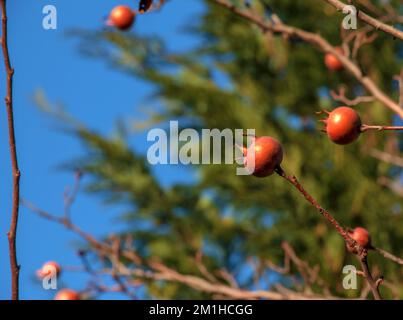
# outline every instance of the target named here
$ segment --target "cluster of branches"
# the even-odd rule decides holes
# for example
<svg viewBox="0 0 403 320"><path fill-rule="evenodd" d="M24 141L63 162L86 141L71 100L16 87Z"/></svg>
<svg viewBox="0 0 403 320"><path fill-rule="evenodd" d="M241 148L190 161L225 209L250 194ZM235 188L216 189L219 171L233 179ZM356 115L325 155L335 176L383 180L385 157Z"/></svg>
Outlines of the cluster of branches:
<svg viewBox="0 0 403 320"><path fill-rule="evenodd" d="M297 38L312 45L325 53L330 53L338 58L345 70L357 80L367 91L370 95L348 99L345 95L345 90L340 89L338 93L332 91L332 96L335 100L343 102L351 106L361 103L376 100L391 110L403 120L403 70L396 77L400 84L400 98L398 103L382 91L380 87L361 70L357 58L357 53L361 46L372 42L377 38L376 34L368 35L373 29L380 30L403 41L403 32L361 11L356 12L356 17L367 24L371 28L364 28L360 30L348 33L342 32L343 41L342 45L343 53L338 50L336 46L331 45L325 38L318 34L285 24L274 11L270 9L270 17L266 18L256 13L250 8L244 9L238 7L227 0L211 0L214 2L260 28L263 33L279 34L286 39ZM375 299L380 299L379 286L383 281L383 277L375 279L371 273L367 259L368 249L360 246L351 238L348 231L342 227L332 215L319 205L315 199L304 189L295 176L289 176L279 167L277 173L292 184L329 222L344 239L347 247L352 248L360 260L362 269L361 273L367 281L369 287ZM346 12L347 4L337 0L324 0L338 10ZM401 264L402 260L395 257L394 261ZM400 18L396 12L392 11L392 16ZM371 153L380 158L376 150ZM383 256L390 258L392 256L387 254ZM390 161L393 156L385 158ZM372 125L368 130L375 129ZM379 253L385 251L378 249ZM380 130L386 129L377 127Z"/></svg>
<svg viewBox="0 0 403 320"><path fill-rule="evenodd" d="M198 275L184 274L165 264L153 257L146 258L139 254L132 235L110 235L106 240L100 240L77 225L72 221L71 208L77 197L82 176L81 172L76 173L74 186L64 194L64 211L62 215L57 215L44 210L26 200L22 200L22 204L43 219L53 222L72 232L86 242L86 249L79 250L78 254L82 263L81 267L65 267L64 270L75 272L83 272L90 276L91 281L79 292L82 298L93 298L106 293L119 293L130 299L138 299L137 294L138 288L151 281L157 281L174 282L198 291L209 294L216 299L265 299L276 300L341 299L332 293L325 280L320 277L320 266L313 266L299 257L291 245L285 240L281 245L284 255L284 261L282 265L275 264L270 260L256 260L251 259L250 263L255 273L256 285L265 271L270 270L290 279L295 289L291 290L279 283L274 284L270 290L250 290L241 288L234 275L224 268L212 271L208 270L203 261L203 252L199 250L194 257L190 257L199 271ZM367 284L362 287L360 299L366 299L371 290L376 298L380 298L378 289L381 284L388 288L397 300L399 296L399 289L392 283L380 276L374 281L373 274L369 269L366 258L367 250L359 248L363 271L357 271L357 275L367 280ZM384 250L374 247L374 249L391 261L403 265L403 260ZM113 284L106 284L106 278L112 280ZM348 242L353 240L345 235ZM95 259L99 263L92 263Z"/></svg>

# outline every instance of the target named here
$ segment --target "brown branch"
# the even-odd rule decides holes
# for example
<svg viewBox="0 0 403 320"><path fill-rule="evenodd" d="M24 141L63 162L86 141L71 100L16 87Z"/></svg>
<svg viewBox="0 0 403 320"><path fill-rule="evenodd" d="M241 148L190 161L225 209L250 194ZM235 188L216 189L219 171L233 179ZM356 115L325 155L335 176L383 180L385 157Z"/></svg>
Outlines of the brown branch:
<svg viewBox="0 0 403 320"><path fill-rule="evenodd" d="M323 279L319 275L319 270L318 266L314 267L310 267L309 263L299 258L295 251L292 247L288 242L285 241L280 245L284 252L284 267L278 266L269 260L266 260L266 266L275 271L281 274L284 274L290 276L296 286L301 287L301 285L296 282L296 278L291 272L291 261L295 265L297 269L299 274L304 280L305 292L313 292L312 286L315 284L323 289L323 296L332 296L327 285Z"/></svg>
<svg viewBox="0 0 403 320"><path fill-rule="evenodd" d="M377 159L387 163L401 167L403 167L403 157L396 156L386 152L381 151L376 149L372 149L369 153L371 156Z"/></svg>
<svg viewBox="0 0 403 320"><path fill-rule="evenodd" d="M120 264L119 259L120 261L120 240L118 237L114 237L112 246L113 254L111 255L111 259L113 263L113 267L111 275L114 280L118 285L120 289L120 291L127 295L128 296L133 300L137 299L136 295L133 294L127 286L124 280L120 274L119 275L119 270L115 266Z"/></svg>
<svg viewBox="0 0 403 320"><path fill-rule="evenodd" d="M403 107L403 70L402 68L400 75L399 75L394 78L398 81L399 81L399 104L402 109Z"/></svg>
<svg viewBox="0 0 403 320"><path fill-rule="evenodd" d="M250 291L235 288L220 284L215 284L211 283L206 280L190 275L183 275L157 262L151 262L150 265L152 269L159 272L159 277L160 279L177 281L198 290L211 293L220 294L235 299L270 299L274 300L293 299L317 299L321 297L313 295L305 295L300 293L296 293L290 290L287 294L262 290Z"/></svg>
<svg viewBox="0 0 403 320"><path fill-rule="evenodd" d="M219 283L214 283L202 278L195 276L182 274L156 261L145 261L132 252L123 249L118 251L120 258L125 258L134 263L141 265L141 268L130 269L126 267L116 259L116 247L100 241L78 227L65 218L56 216L36 207L28 201L22 200L22 203L33 212L45 219L59 224L63 226L84 239L93 247L96 252L100 251L100 255L107 256L109 260L113 263L113 269L103 273L106 273L120 277L120 284L113 290L122 291L122 285L123 277L134 276L138 281L138 278L169 281L177 282L194 289L213 294L218 294L228 298L239 299L270 299L274 300L293 299L323 299L324 297L316 295L300 293L290 290L285 293L261 290L251 291L245 290ZM333 300L338 297L332 297ZM126 289L128 289L125 283Z"/></svg>
<svg viewBox="0 0 403 320"><path fill-rule="evenodd" d="M371 287L369 286L368 282L365 282L364 284L360 295L360 299L366 300L368 296L368 295L371 291Z"/></svg>
<svg viewBox="0 0 403 320"><path fill-rule="evenodd" d="M64 194L64 215L66 219L70 220L70 215L71 207L73 204L77 196L80 186L80 182L82 177L82 173L81 171L77 171L75 175L75 178L74 183L70 191L70 187L67 188Z"/></svg>
<svg viewBox="0 0 403 320"><path fill-rule="evenodd" d="M392 26L388 25L373 17L367 14L361 10L357 10L357 18L371 26L377 30L380 30L386 33L391 35L395 38L397 38L401 40L403 40L403 31L401 31L397 29ZM344 8L348 6L348 5L338 0L324 0L328 3L337 9L341 11L343 11Z"/></svg>
<svg viewBox="0 0 403 320"><path fill-rule="evenodd" d="M335 101L338 101L343 103L347 106L355 106L362 103L366 103L374 101L374 97L370 96L360 96L353 99L350 99L346 97L346 91L345 87L340 87L338 92L331 90L330 93L332 97Z"/></svg>
<svg viewBox="0 0 403 320"><path fill-rule="evenodd" d="M372 275L369 269L367 259L367 253L365 249L364 251L360 256L360 261L362 269L364 275L363 275L371 289L374 299L378 300L382 299L379 292L379 283L373 279Z"/></svg>
<svg viewBox="0 0 403 320"><path fill-rule="evenodd" d="M317 285L321 286L324 291L325 295L329 296L331 295L328 287L324 280L319 276L319 270L318 266L314 267L310 267L309 263L299 258L294 250L288 242L282 242L282 248L287 256L293 261L299 271L302 277L303 272L306 274L306 279L307 285L312 285L316 283Z"/></svg>
<svg viewBox="0 0 403 320"><path fill-rule="evenodd" d="M7 73L7 85L5 103L6 103L8 127L10 154L11 158L13 182L11 223L8 234L9 250L12 284L12 300L19 300L19 273L20 267L18 264L17 259L16 240L19 210L20 176L21 174L19 169L17 157L13 108L13 80L14 70L11 65L8 47L8 30L6 4L6 0L1 0L2 18L2 34L1 43L3 52L5 68Z"/></svg>
<svg viewBox="0 0 403 320"><path fill-rule="evenodd" d="M212 282L218 282L216 278L215 278L213 274L211 274L203 263L203 253L200 249L196 254L195 258L195 262L197 267L202 275L207 279Z"/></svg>
<svg viewBox="0 0 403 320"><path fill-rule="evenodd" d="M319 48L322 52L331 53L341 62L345 70L351 74L373 97L398 115L403 119L403 109L376 85L373 80L364 74L357 64L341 53L325 39L318 34L306 31L295 27L289 26L280 22L274 23L267 21L248 10L243 10L230 3L226 0L210 0L254 24L260 28L264 32L271 32L281 34L289 38L291 37L298 38Z"/></svg>
<svg viewBox="0 0 403 320"><path fill-rule="evenodd" d="M360 48L366 44L369 44L375 41L378 35L379 34L373 33L372 35L368 36L366 32L357 32L355 36L355 38L351 55L352 55L352 57L356 62L358 54Z"/></svg>
<svg viewBox="0 0 403 320"><path fill-rule="evenodd" d="M387 126L373 125L369 125L363 124L361 127L361 132L370 131L368 130L385 131L395 130L398 131L403 130L403 126Z"/></svg>
<svg viewBox="0 0 403 320"><path fill-rule="evenodd" d="M364 272L364 276L371 288L371 290L375 299L381 299L378 288L369 270L367 262L367 251L359 245L351 238L349 234L329 212L319 205L319 204L303 187L298 181L295 176L288 176L281 167L276 168L276 173L289 182L304 196L304 198L318 210L320 214L324 216L336 230L344 239L348 247L353 248L359 257Z"/></svg>
<svg viewBox="0 0 403 320"><path fill-rule="evenodd" d="M239 288L239 286L235 278L227 269L223 268L217 271L216 272L217 276L218 275L224 280L233 288Z"/></svg>
<svg viewBox="0 0 403 320"><path fill-rule="evenodd" d="M335 229L344 239L346 243L349 247L355 248L358 252L362 252L363 248L356 243L350 236L349 234L331 214L327 210L320 206L320 204L308 193L298 181L295 176L288 176L281 167L277 167L275 171L277 174L286 180L294 186L310 204L314 206L318 210L320 214L324 216Z"/></svg>
<svg viewBox="0 0 403 320"><path fill-rule="evenodd" d="M397 195L401 197L403 197L403 188L400 182L396 181L394 181L386 177L382 176L380 177L379 177L377 181L381 186L389 188L389 189Z"/></svg>
<svg viewBox="0 0 403 320"><path fill-rule="evenodd" d="M388 259L401 265L403 265L403 259L396 256L390 253L385 250L375 247L374 250L380 254L387 259Z"/></svg>

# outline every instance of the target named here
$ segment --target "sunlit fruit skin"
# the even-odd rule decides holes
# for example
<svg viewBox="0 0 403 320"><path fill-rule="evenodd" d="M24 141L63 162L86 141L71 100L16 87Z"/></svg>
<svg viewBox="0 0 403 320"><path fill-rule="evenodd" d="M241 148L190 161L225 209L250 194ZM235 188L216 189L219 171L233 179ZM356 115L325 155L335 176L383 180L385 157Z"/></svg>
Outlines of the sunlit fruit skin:
<svg viewBox="0 0 403 320"><path fill-rule="evenodd" d="M151 8L153 1L154 0L141 0L139 4L139 12L142 13L146 12L147 11Z"/></svg>
<svg viewBox="0 0 403 320"><path fill-rule="evenodd" d="M39 271L38 269L37 275L41 278L46 276L49 275L52 270L54 270L56 271L56 275L59 276L61 272L61 268L59 264L57 262L53 261L49 261L45 263Z"/></svg>
<svg viewBox="0 0 403 320"><path fill-rule="evenodd" d="M354 109L347 107L343 106L335 109L329 113L329 117L324 121L326 124L326 131L328 136L330 140L337 144L344 145L348 144L356 140L360 136L362 123L359 115Z"/></svg>
<svg viewBox="0 0 403 320"><path fill-rule="evenodd" d="M365 248L367 248L371 247L371 238L369 232L364 228L360 227L356 227L353 231L349 233L350 237L354 240L361 246Z"/></svg>
<svg viewBox="0 0 403 320"><path fill-rule="evenodd" d="M56 295L54 299L55 300L80 300L80 296L79 293L73 290L69 289L61 289Z"/></svg>
<svg viewBox="0 0 403 320"><path fill-rule="evenodd" d="M267 136L260 137L256 137L253 142L246 151L245 160L245 166L249 163L252 164L254 160L255 164L254 169L252 174L257 177L265 177L269 176L273 174L275 169L281 164L283 157L283 150L281 145L278 141L271 137ZM253 153L255 158L253 159Z"/></svg>
<svg viewBox="0 0 403 320"><path fill-rule="evenodd" d="M122 5L119 5L114 8L111 12L108 19L108 24L117 28L121 30L128 30L133 24L135 18L135 14L133 10L132 11L130 7Z"/></svg>
<svg viewBox="0 0 403 320"><path fill-rule="evenodd" d="M343 69L343 66L341 62L336 56L331 53L327 53L325 56L324 61L326 66L329 70L336 71ZM343 54L344 53L342 48L338 47L335 49L341 54Z"/></svg>

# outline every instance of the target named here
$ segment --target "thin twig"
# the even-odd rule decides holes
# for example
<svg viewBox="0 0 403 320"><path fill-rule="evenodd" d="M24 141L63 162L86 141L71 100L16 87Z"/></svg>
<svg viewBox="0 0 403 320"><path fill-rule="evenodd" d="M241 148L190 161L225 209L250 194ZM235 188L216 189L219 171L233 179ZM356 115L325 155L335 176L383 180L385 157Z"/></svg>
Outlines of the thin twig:
<svg viewBox="0 0 403 320"><path fill-rule="evenodd" d="M324 297L316 295L297 292L289 290L287 293L283 293L272 291L261 290L251 291L245 290L219 283L214 283L202 278L191 275L182 274L156 261L147 261L138 257L135 253L123 249L118 251L120 258L125 258L137 264L141 265L141 268L129 269L112 257L116 252L116 248L105 242L100 241L63 217L59 217L49 213L39 208L27 201L23 200L22 203L42 218L58 223L84 239L93 247L95 251L108 257L111 261L118 265L117 269L108 270L108 274L118 273L122 282L124 277L132 276L136 278L170 281L177 282L197 290L213 294L218 294L235 299L271 299L275 300L290 299L319 299L328 298L337 299L337 297ZM122 288L118 282L118 287L114 287L114 291L122 292Z"/></svg>
<svg viewBox="0 0 403 320"><path fill-rule="evenodd" d="M400 75L399 75L394 78L398 81L399 81L399 104L402 109L403 107L403 70L402 68Z"/></svg>
<svg viewBox="0 0 403 320"><path fill-rule="evenodd" d="M64 215L67 220L71 220L70 210L71 212L71 207L75 200L77 196L80 186L80 182L82 177L82 173L81 171L77 171L75 175L74 185L73 186L70 191L70 188L66 189L65 193L64 194Z"/></svg>
<svg viewBox="0 0 403 320"><path fill-rule="evenodd" d="M386 152L381 151L376 149L373 149L369 151L369 154L373 157L377 159L396 166L403 167L403 157L396 156Z"/></svg>
<svg viewBox="0 0 403 320"><path fill-rule="evenodd" d="M401 31L397 29L392 26L388 25L373 17L367 14L361 10L357 10L357 18L371 26L377 30L380 30L384 32L393 36L395 38L399 38L397 39L403 40L403 31ZM328 3L333 6L337 9L341 11L343 11L348 5L338 0L324 0Z"/></svg>
<svg viewBox="0 0 403 320"><path fill-rule="evenodd" d="M372 293L377 300L381 299L379 292L378 286L373 279L368 267L367 258L367 251L356 243L350 236L347 232L328 211L321 207L317 201L304 189L295 176L288 176L280 166L276 170L277 174L292 184L304 197L304 198L318 210L320 214L324 216L336 230L344 239L349 247L356 249L357 254L360 258L361 265L364 273L364 276L371 288Z"/></svg>
<svg viewBox="0 0 403 320"><path fill-rule="evenodd" d="M345 87L340 87L338 92L331 90L330 93L333 99L337 101L341 102L348 106L355 106L362 103L367 103L372 102L374 101L374 97L370 96L360 96L353 99L350 99L346 97L346 91Z"/></svg>
<svg viewBox="0 0 403 320"><path fill-rule="evenodd" d="M275 171L280 176L286 180L294 186L304 197L304 198L318 210L320 214L324 216L336 230L344 239L347 245L353 248L356 248L358 252L362 252L363 248L356 243L350 236L349 234L331 214L327 210L320 206L320 204L308 193L298 181L295 176L288 176L281 167L277 167Z"/></svg>
<svg viewBox="0 0 403 320"><path fill-rule="evenodd" d="M379 283L373 279L372 275L369 269L367 259L367 254L366 249L360 256L360 261L362 269L364 273L364 277L369 285L371 289L374 299L378 300L382 299L379 292Z"/></svg>
<svg viewBox="0 0 403 320"><path fill-rule="evenodd" d="M375 247L374 250L380 254L387 259L388 259L401 265L403 265L403 259L396 256L390 253L385 250Z"/></svg>
<svg viewBox="0 0 403 320"><path fill-rule="evenodd" d="M233 288L238 288L239 290L239 286L233 274L232 274L225 268L223 268L219 270L215 273L218 275L224 280Z"/></svg>
<svg viewBox="0 0 403 320"><path fill-rule="evenodd" d="M20 177L21 174L19 169L17 157L13 108L13 80L14 70L11 65L8 47L8 30L6 4L6 0L1 0L2 18L2 35L1 42L3 53L5 66L7 74L7 85L5 102L6 104L8 125L9 141L10 152L12 167L13 184L12 199L12 211L10 228L8 234L9 250L12 284L12 300L19 300L19 273L20 267L17 261L17 256L16 241L19 209Z"/></svg>
<svg viewBox="0 0 403 320"><path fill-rule="evenodd" d="M372 125L365 125L365 124L361 126L361 132L370 131L368 130L384 131L388 131L393 130L398 131L403 130L403 126L390 126Z"/></svg>
<svg viewBox="0 0 403 320"><path fill-rule="evenodd" d="M327 219L340 235L345 239L346 245L354 249L360 259L364 274L364 276L371 288L374 298L378 300L381 299L378 287L375 282L369 270L367 262L367 250L363 248L359 245L351 238L349 234L338 222L329 212L319 205L319 203L304 189L295 176L288 176L281 167L276 167L276 173L289 182L303 195L306 200L310 203Z"/></svg>
<svg viewBox="0 0 403 320"><path fill-rule="evenodd" d="M316 33L306 31L295 27L289 26L283 23L273 23L258 16L249 10L240 9L226 0L210 0L259 27L264 32L271 32L284 35L288 38L297 38L313 45L324 52L333 54L341 63L346 71L350 73L373 97L398 115L403 119L403 109L392 99L375 84L375 82L363 73L359 66L346 56L338 51L335 46L331 45L325 38Z"/></svg>
<svg viewBox="0 0 403 320"><path fill-rule="evenodd" d="M397 195L401 197L403 197L403 188L400 182L401 181L392 180L384 176L382 176L378 178L377 181L381 186L389 188L392 191Z"/></svg>
<svg viewBox="0 0 403 320"><path fill-rule="evenodd" d="M218 280L213 276L215 275L211 274L203 263L203 252L200 250L196 252L195 261L197 267L202 275L207 279L212 282L216 282L217 284Z"/></svg>

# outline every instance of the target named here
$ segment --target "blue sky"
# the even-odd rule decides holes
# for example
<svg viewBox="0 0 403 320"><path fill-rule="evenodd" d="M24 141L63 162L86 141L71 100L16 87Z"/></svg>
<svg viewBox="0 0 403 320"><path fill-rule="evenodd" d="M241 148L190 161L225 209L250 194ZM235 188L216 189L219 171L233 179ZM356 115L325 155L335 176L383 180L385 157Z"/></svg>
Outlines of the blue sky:
<svg viewBox="0 0 403 320"><path fill-rule="evenodd" d="M112 69L102 61L89 59L78 52L76 39L66 37L65 32L78 27L87 30L102 29L103 19L116 4L127 4L137 7L137 1L109 0L38 0L32 1L14 0L8 1L9 21L9 46L12 62L15 69L14 95L16 130L19 160L22 173L21 190L22 197L53 213L61 213L63 209L63 193L67 185L71 185L74 178L72 174L58 169L59 164L82 154L82 146L75 139L55 130L54 123L37 110L31 98L37 89L43 90L51 101L63 103L72 115L90 127L106 134L112 132L117 118L134 118L139 107L143 107L148 96L153 91L151 85ZM75 250L79 239L62 228L37 217L22 206L18 234L18 259L21 265L21 299L51 299L55 293L43 290L41 283L35 280L34 273L44 261L55 260L66 266L80 265ZM167 2L162 11L138 17L133 31L146 35L157 35L166 40L169 47L175 50L187 50L199 41L183 31L204 10L201 0L176 0ZM0 119L0 299L10 299L10 279L6 233L9 227L11 206L11 173L8 146L5 109L1 108ZM96 197L81 193L73 207L74 221L92 233L101 236L124 227L115 220L120 208L102 206ZM42 26L42 8L47 4L55 5L58 12L58 30L44 30ZM86 276L76 273L63 273L59 286L65 284L75 289L81 289ZM174 181L178 168L166 167L159 169L158 175L166 186ZM131 141L144 152L146 144L145 134L139 134ZM0 94L4 97L4 66L0 65ZM106 295L105 298L119 298L115 295Z"/></svg>

